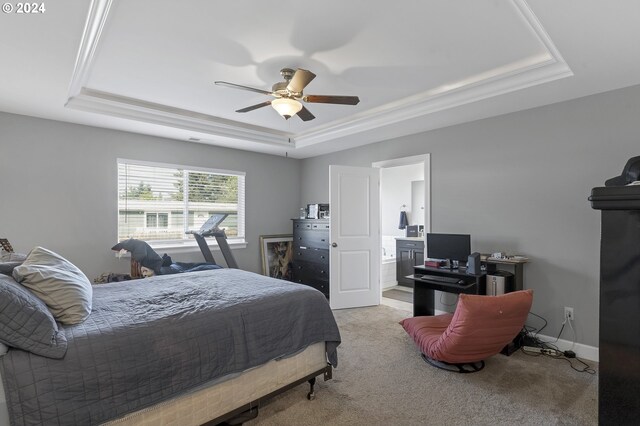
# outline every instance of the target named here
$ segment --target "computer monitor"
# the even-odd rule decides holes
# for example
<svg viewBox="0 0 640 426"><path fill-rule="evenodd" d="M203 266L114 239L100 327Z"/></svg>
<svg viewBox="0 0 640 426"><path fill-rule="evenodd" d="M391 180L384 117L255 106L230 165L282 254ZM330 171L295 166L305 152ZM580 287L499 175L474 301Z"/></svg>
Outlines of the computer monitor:
<svg viewBox="0 0 640 426"><path fill-rule="evenodd" d="M450 265L453 266L453 260L461 262L466 262L471 253L470 244L470 235L464 234L450 234L428 233L426 237L427 249L427 257L434 259L445 259L450 261Z"/></svg>

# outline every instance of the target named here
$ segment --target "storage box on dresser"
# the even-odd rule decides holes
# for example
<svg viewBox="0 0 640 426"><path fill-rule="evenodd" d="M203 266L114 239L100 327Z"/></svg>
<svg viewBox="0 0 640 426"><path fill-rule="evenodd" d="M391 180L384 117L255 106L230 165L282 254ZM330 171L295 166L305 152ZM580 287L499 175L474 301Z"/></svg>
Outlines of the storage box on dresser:
<svg viewBox="0 0 640 426"><path fill-rule="evenodd" d="M308 285L319 290L327 297L329 297L329 220L321 219L293 219L293 281Z"/></svg>

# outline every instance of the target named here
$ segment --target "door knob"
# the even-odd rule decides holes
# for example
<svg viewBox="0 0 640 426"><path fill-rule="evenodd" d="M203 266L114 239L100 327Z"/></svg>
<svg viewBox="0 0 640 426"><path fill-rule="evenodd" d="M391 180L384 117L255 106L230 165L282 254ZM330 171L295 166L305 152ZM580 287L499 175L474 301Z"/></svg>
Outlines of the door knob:
<svg viewBox="0 0 640 426"><path fill-rule="evenodd" d="M332 247L335 247L333 248L337 247L337 243L333 242L335 243L332 243Z"/></svg>

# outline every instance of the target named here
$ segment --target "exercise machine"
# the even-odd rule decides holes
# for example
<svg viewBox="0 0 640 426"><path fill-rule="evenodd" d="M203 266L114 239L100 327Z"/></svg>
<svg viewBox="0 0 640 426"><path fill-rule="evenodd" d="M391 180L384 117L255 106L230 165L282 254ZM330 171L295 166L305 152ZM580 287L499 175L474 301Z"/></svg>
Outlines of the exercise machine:
<svg viewBox="0 0 640 426"><path fill-rule="evenodd" d="M227 241L227 237L224 229L220 229L219 226L229 214L225 213L215 213L204 223L198 231L188 231L187 234L193 234L204 257L206 262L212 263L216 263L212 253L206 241L206 237L214 237L221 251L228 268L239 269L237 263L229 246Z"/></svg>

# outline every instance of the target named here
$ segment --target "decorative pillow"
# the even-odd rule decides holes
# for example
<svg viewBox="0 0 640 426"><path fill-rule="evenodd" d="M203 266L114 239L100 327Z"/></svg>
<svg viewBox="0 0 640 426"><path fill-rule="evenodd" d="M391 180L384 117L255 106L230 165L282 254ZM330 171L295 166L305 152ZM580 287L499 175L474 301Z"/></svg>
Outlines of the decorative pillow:
<svg viewBox="0 0 640 426"><path fill-rule="evenodd" d="M13 270L16 266L18 266L22 264L21 260L16 262L10 261L12 262L0 262L0 274L9 275L7 276L12 276Z"/></svg>
<svg viewBox="0 0 640 426"><path fill-rule="evenodd" d="M92 289L90 281L76 266L56 253L41 247L36 247L29 254L23 264L14 268L13 278L29 289L46 304L58 321L64 324L78 324L85 320L91 312L92 302Z"/></svg>
<svg viewBox="0 0 640 426"><path fill-rule="evenodd" d="M65 355L67 348L67 341L64 331L60 329L46 305L33 294L10 277L0 275L0 341L9 346L25 350L41 356L58 359Z"/></svg>

